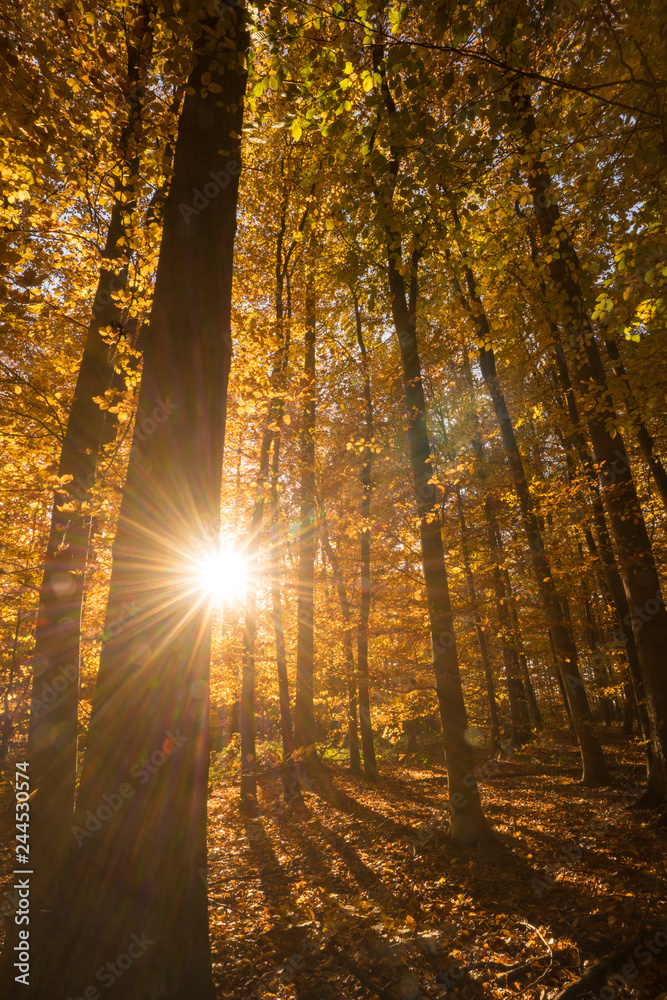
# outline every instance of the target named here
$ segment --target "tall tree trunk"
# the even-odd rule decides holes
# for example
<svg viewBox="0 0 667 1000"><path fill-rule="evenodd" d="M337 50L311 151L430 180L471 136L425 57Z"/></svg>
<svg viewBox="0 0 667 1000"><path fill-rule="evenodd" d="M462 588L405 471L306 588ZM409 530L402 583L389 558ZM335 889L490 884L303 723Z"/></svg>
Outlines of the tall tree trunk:
<svg viewBox="0 0 667 1000"><path fill-rule="evenodd" d="M97 970L129 950L137 959L107 987L105 997L129 1000L213 1000L205 884L199 873L206 867L206 801L208 754L208 673L210 650L210 603L198 589L197 562L218 537L227 384L231 355L231 283L240 157L236 135L241 134L245 77L242 63L248 42L241 11L225 7L219 19L196 7L201 30L194 45L195 57L180 121L143 368L135 434L113 550L113 568L97 686L95 690L82 780L72 834L75 845L63 871L43 964L35 951L31 995L43 1000L82 994L97 980ZM194 193L216 186L204 210L192 207ZM217 84L224 101L201 85L203 75ZM134 611L119 626L128 601Z"/></svg>
<svg viewBox="0 0 667 1000"><path fill-rule="evenodd" d="M513 744L518 747L524 746L530 739L531 735L528 707L521 679L520 666L516 649L513 639L513 632L508 603L509 596L506 590L503 569L500 535L491 498L487 497L485 503L485 512L489 549L492 561L492 570L505 668L505 675L508 693Z"/></svg>
<svg viewBox="0 0 667 1000"><path fill-rule="evenodd" d="M433 654L433 665L447 764L452 835L456 841L473 844L488 837L490 830L484 816L473 771L474 765L471 747L465 738L468 725L459 669L436 491L432 482L431 456L416 327L417 280L416 261L413 260L409 302L407 297L404 279L397 266L393 241L388 240L387 253L392 313L402 359L409 450L420 525L420 540Z"/></svg>
<svg viewBox="0 0 667 1000"><path fill-rule="evenodd" d="M557 238L558 256L551 253L548 267L551 280L551 305L555 318L566 331L566 342L575 390L581 399L597 465L603 498L609 513L643 675L653 750L653 759L647 788L639 804L645 806L663 804L667 796L667 673L664 669L664 651L667 646L667 616L655 561L626 450L580 282L581 269L577 253L561 221L551 177L543 159L530 98L515 86L511 91L513 106L520 124L520 138L535 214L544 244Z"/></svg>
<svg viewBox="0 0 667 1000"><path fill-rule="evenodd" d="M555 337L554 354L557 381L564 395L568 417L572 427L572 442L587 480L592 508L596 542L589 529L585 530L587 545L591 554L602 570L604 583L616 613L626 656L643 737L646 742L647 762L649 769L652 753L649 741L650 731L641 666L627 596L619 570L612 540L610 536L596 469L581 423L579 409L573 390L563 346L557 338L557 326L551 327Z"/></svg>
<svg viewBox="0 0 667 1000"><path fill-rule="evenodd" d="M470 557L468 539L468 533L460 487L457 480L455 487L460 530L464 571L469 602L472 609L488 699L492 746L494 750L499 746L500 736L500 729L498 708L495 692L495 685L487 641L477 603L476 587Z"/></svg>
<svg viewBox="0 0 667 1000"><path fill-rule="evenodd" d="M363 379L365 436L361 482L362 486L361 519L362 525L360 546L361 582L359 621L357 636L357 663L359 714L365 777L370 780L377 780L378 774L371 721L368 670L368 627L371 601L370 556L370 513L372 490L372 466L374 427L374 417L371 391L369 363L364 340L358 296L353 292L357 341L361 355Z"/></svg>
<svg viewBox="0 0 667 1000"><path fill-rule="evenodd" d="M18 658L18 648L20 628L22 623L22 602L17 610L10 657L9 674L4 694L4 711L0 726L0 762L5 759L10 745L14 730L13 720L14 716L11 706L14 690L14 682Z"/></svg>
<svg viewBox="0 0 667 1000"><path fill-rule="evenodd" d="M471 302L467 301L459 285L455 285L458 297L471 316L480 346L480 366L498 421L502 442L521 512L522 521L537 585L567 697L581 753L583 769L582 781L592 784L607 781L609 777L605 760L599 741L593 730L587 696L579 668L577 650L572 633L565 620L553 578L549 559L543 543L541 531L510 416L497 374L489 324L483 304L475 292L475 281L470 267L465 265L465 275Z"/></svg>
<svg viewBox="0 0 667 1000"><path fill-rule="evenodd" d="M611 704L605 689L608 684L608 679L605 675L604 663L598 652L598 644L597 629L589 593L584 589L583 600L584 615L589 639L589 645L592 656L593 668L599 695L605 727L611 727ZM580 545L580 555L582 550Z"/></svg>
<svg viewBox="0 0 667 1000"><path fill-rule="evenodd" d="M240 705L240 732L241 754L240 779L240 802L242 810L248 815L254 815L257 803L255 693L255 645L257 625L257 597L259 565L260 540L266 493L268 485L270 450L273 432L267 427L262 434L259 468L256 484L256 496L251 518L248 541L246 546L248 571L246 590ZM271 424L271 414L268 415L267 424Z"/></svg>
<svg viewBox="0 0 667 1000"><path fill-rule="evenodd" d="M301 523L300 528L297 615L297 643L295 721L296 746L300 748L314 749L317 741L317 731L314 714L314 645L313 618L315 549L315 414L316 311L314 275L309 262L306 277L305 310L305 350L303 388L303 412L300 449L301 503Z"/></svg>
<svg viewBox="0 0 667 1000"><path fill-rule="evenodd" d="M626 410L634 428L638 443L645 458L650 471L658 488L663 503L667 508L667 473L661 460L655 451L655 441L641 415L641 408L636 399L632 388L616 342L611 336L605 340L605 346L615 374L623 386Z"/></svg>
<svg viewBox="0 0 667 1000"><path fill-rule="evenodd" d="M403 256L400 232L393 217L392 198L401 162L401 151L393 144L386 186L375 188L376 205L384 222L389 293L394 327L400 350L403 374L408 441L412 476L417 502L422 560L432 646L433 665L447 764L451 831L455 840L464 844L473 844L487 839L492 834L483 812L475 777L472 749L466 738L468 726L457 653L441 530L439 505L432 479L431 451L428 433L427 416L417 335L418 251L413 251L410 261L409 294L402 271ZM384 47L379 43L373 46L373 65L381 80L381 91L388 118L392 122L398 112L388 85L383 65Z"/></svg>
<svg viewBox="0 0 667 1000"><path fill-rule="evenodd" d="M273 443L271 485L272 508L271 515L271 543L269 565L271 584L272 616L276 649L276 662L279 692L283 780L285 797L290 799L298 797L298 785L293 755L295 748L293 722L291 713L286 648L283 622L280 571L281 540L279 522L279 497L278 488L279 468L280 430L274 433Z"/></svg>
<svg viewBox="0 0 667 1000"><path fill-rule="evenodd" d="M86 507L96 476L106 416L94 398L102 396L114 380L114 351L102 331L123 327L124 314L112 297L127 281L127 266L121 244L136 206L132 177L139 170L134 145L141 122L141 103L137 97L151 53L152 27L152 4L143 2L135 9L139 19L128 33L127 78L130 111L120 136L121 171L114 185L114 197L95 297L59 460L60 488L54 493L36 626L29 731L30 776L34 794L31 799L31 857L35 866L30 888L35 925L39 925L40 913L49 908L54 876L64 862L71 840L77 765L78 705L82 611L91 523ZM2 977L12 974L7 966L14 943L14 924L2 960Z"/></svg>
<svg viewBox="0 0 667 1000"><path fill-rule="evenodd" d="M518 614L517 602L512 588L509 570L506 565L504 571L505 585L508 598L508 606L514 639L514 643L517 654L520 670L520 675L522 679L530 714L533 721L533 728L539 732L544 728L541 714L528 668L527 658L525 653Z"/></svg>
<svg viewBox="0 0 667 1000"><path fill-rule="evenodd" d="M353 652L351 610L344 583L337 555L330 543L326 522L323 526L323 538L325 550L331 564L335 581L345 628L343 637L344 643L345 666L348 683L348 730L350 761L350 769L352 773L358 775L362 774L358 729L357 724L357 710L354 657Z"/></svg>
<svg viewBox="0 0 667 1000"><path fill-rule="evenodd" d="M281 762L284 796L288 801L301 797L294 758L295 742L290 700L285 639L283 620L280 572L281 552L281 538L279 520L279 485L281 434L284 421L285 405L284 398L279 392L275 399L274 429L272 443L270 492L271 496L271 538L269 558L272 615L276 652L276 665L278 681L282 758ZM285 180L280 224L276 245L275 282L275 301L276 329L281 357L280 371L278 382L280 390L284 389L288 366L291 338L291 299L289 269L289 259L297 242L293 241L288 251L284 254L284 240L289 199L289 189ZM302 229L307 216L305 211L299 228ZM287 308L285 316L285 285L286 289ZM281 177L285 165L281 160Z"/></svg>
<svg viewBox="0 0 667 1000"><path fill-rule="evenodd" d="M283 311L283 290L286 264L282 258L287 206L285 197L283 203L276 251L276 285L275 296L277 347L270 380L272 396L260 448L260 462L248 542L249 568L246 601L240 723L241 739L241 777L240 788L241 806L249 815L254 813L256 804L255 685L255 664L256 614L260 540L267 490L271 493L273 507L277 505L278 488L280 435L284 414L284 381L289 355L289 329L285 330ZM278 552L271 551L269 558L271 570L272 600L281 719L282 763L285 791L292 793L293 766L288 762L293 750L292 730L278 567ZM271 483L268 477L271 463Z"/></svg>

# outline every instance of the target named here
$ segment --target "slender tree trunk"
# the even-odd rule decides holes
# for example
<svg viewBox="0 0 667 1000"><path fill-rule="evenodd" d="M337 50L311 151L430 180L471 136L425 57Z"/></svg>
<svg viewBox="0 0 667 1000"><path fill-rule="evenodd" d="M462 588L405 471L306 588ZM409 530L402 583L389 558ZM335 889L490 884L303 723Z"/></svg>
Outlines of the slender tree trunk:
<svg viewBox="0 0 667 1000"><path fill-rule="evenodd" d="M323 537L325 550L331 564L344 623L344 649L346 674L348 681L348 731L350 758L350 769L352 773L358 775L362 774L357 717L357 708L354 659L353 650L351 612L350 603L346 592L337 554L331 545L325 523L323 527Z"/></svg>
<svg viewBox="0 0 667 1000"><path fill-rule="evenodd" d="M528 668L527 660L523 643L518 615L517 603L512 588L509 569L505 566L504 574L506 590L508 597L508 606L520 671L527 700L530 714L533 721L533 728L538 732L544 730L543 721Z"/></svg>
<svg viewBox="0 0 667 1000"><path fill-rule="evenodd" d="M246 591L240 706L240 733L241 755L240 794L241 809L248 815L254 815L257 803L256 758L255 679L255 645L257 625L257 599L260 540L266 493L268 485L270 450L273 432L266 427L263 434L260 449L260 460L256 486L256 496L251 518L247 550L248 577ZM271 424L271 414L266 423Z"/></svg>
<svg viewBox="0 0 667 1000"><path fill-rule="evenodd" d="M581 425L579 410L572 386L564 350L561 343L555 338L554 355L556 366L556 378L564 395L569 419L572 426L572 441L588 483L593 514L593 521L597 543L589 530L584 531L589 550L601 568L604 581L620 627L619 639L623 642L643 737L646 742L647 762L650 771L652 752L650 742L650 731L641 666L627 596L619 570L612 540L610 536L595 465ZM557 334L555 324L551 331Z"/></svg>
<svg viewBox="0 0 667 1000"><path fill-rule="evenodd" d="M11 649L8 680L4 695L4 714L2 720L0 735L0 762L6 757L14 730L11 702L13 696L14 682L18 657L18 647L20 628L22 621L22 604L19 604L17 612Z"/></svg>
<svg viewBox="0 0 667 1000"><path fill-rule="evenodd" d="M605 689L607 685L604 669L604 664L598 652L597 630L592 607L590 596L584 589L583 600L584 613L589 639L589 645L592 656L593 668L599 695L605 727L611 727L611 704ZM582 551L580 546L580 555Z"/></svg>
<svg viewBox="0 0 667 1000"><path fill-rule="evenodd" d="M434 674L447 763L451 830L454 840L464 844L474 844L489 838L491 831L483 812L475 777L472 749L466 738L468 726L457 653L441 530L438 498L432 480L431 451L417 334L418 250L413 251L410 261L409 294L402 271L403 258L400 233L394 222L392 204L394 185L400 169L401 154L397 146L392 146L387 185L375 189L377 208L384 218L389 291L393 322L400 350L403 373L408 442L413 484L416 493L420 530L420 542L432 646ZM377 43L373 48L373 65L381 80L381 92L389 121L395 120L397 109L388 85L383 66L384 47Z"/></svg>
<svg viewBox="0 0 667 1000"><path fill-rule="evenodd" d="M283 620L280 572L281 554L281 537L279 521L279 481L281 436L284 420L285 404L284 397L278 393L275 399L274 429L272 441L271 472L271 539L269 559L269 571L271 586L272 617L276 651L276 664L278 681L281 737L283 789L285 799L291 801L301 797L294 759L295 742L290 700L286 647ZM296 243L284 254L284 242L289 194L286 182L281 212L281 221L276 244L275 285L275 300L276 328L281 356L280 371L278 381L279 389L284 389L289 359L291 336L291 297L288 265L291 252ZM287 291L287 314L285 317L285 284ZM281 177L284 165L281 160ZM307 216L304 212L302 224Z"/></svg>
<svg viewBox="0 0 667 1000"><path fill-rule="evenodd" d="M509 702L513 744L518 747L525 745L530 739L531 735L528 707L521 679L519 660L514 642L508 602L509 596L505 586L505 581L501 562L502 558L500 536L491 498L487 497L485 503L485 511L489 549L492 561L492 570L502 645Z"/></svg>
<svg viewBox="0 0 667 1000"><path fill-rule="evenodd" d="M276 431L273 441L271 486L272 503L271 522L271 547L269 565L271 584L272 614L276 649L276 661L279 691L283 781L285 797L291 799L298 798L299 794L293 755L295 748L293 724L290 703L288 672L282 609L282 600L280 578L280 564L281 540L278 515L279 505L278 487L279 467L280 431Z"/></svg>
<svg viewBox="0 0 667 1000"><path fill-rule="evenodd" d="M317 731L314 714L314 649L313 616L315 548L315 413L316 313L314 275L309 265L306 276L305 323L305 353L303 387L303 419L301 433L300 468L301 482L301 523L299 543L299 573L297 613L298 624L297 633L296 692L295 705L295 734L297 747L314 751L317 740Z"/></svg>
<svg viewBox="0 0 667 1000"><path fill-rule="evenodd" d="M374 436L374 417L371 391L369 363L364 340L358 296L353 292L357 341L361 355L363 378L365 441L362 470L362 497L361 510L362 528L360 545L361 583L359 618L357 637L357 658L359 714L365 777L370 780L377 780L378 774L370 712L368 669L368 627L371 602L370 513L372 490L372 440Z"/></svg>
<svg viewBox="0 0 667 1000"><path fill-rule="evenodd" d="M488 699L492 746L494 750L499 746L500 738L500 730L498 706L496 700L494 676L488 649L487 639L482 625L482 621L477 604L477 597L474 576L471 565L468 540L468 533L460 487L458 480L455 484L460 529L464 571L469 601L471 606L477 637Z"/></svg>
<svg viewBox="0 0 667 1000"><path fill-rule="evenodd" d="M551 254L548 265L551 282L551 306L557 319L566 331L566 344L575 390L581 399L597 465L603 499L609 513L643 675L653 750L653 759L647 788L639 804L645 806L663 804L667 795L667 673L664 669L664 651L667 646L667 616L655 561L623 438L621 434L579 277L581 270L577 254L562 224L551 178L543 159L530 98L514 87L511 92L514 109L519 119L524 160L536 218L544 244L558 237L558 256Z"/></svg>
<svg viewBox="0 0 667 1000"><path fill-rule="evenodd" d="M667 473L661 460L655 451L655 442L641 415L641 408L635 397L617 345L614 339L608 338L604 343L615 374L623 386L626 409L636 433L636 437L651 473L658 488L663 503L667 508Z"/></svg>
<svg viewBox="0 0 667 1000"><path fill-rule="evenodd" d="M240 792L242 808L250 815L254 813L257 793L256 781L255 666L256 612L259 564L260 537L267 493L270 487L273 507L277 505L278 487L280 435L284 414L284 400L282 395L289 354L289 330L285 331L283 312L283 289L285 270L283 259L283 245L287 206L284 199L277 242L275 307L278 343L270 381L273 394L260 447L260 464L256 487L257 493L251 519L248 548L249 554L249 569L246 602L240 724L241 736L241 775ZM292 793L292 765L288 762L293 750L293 742L279 578L276 552L270 554L272 589L272 608L276 641L276 655L281 716L282 764L285 791ZM268 479L271 462L271 485Z"/></svg>
<svg viewBox="0 0 667 1000"><path fill-rule="evenodd" d="M566 717L570 727L574 732L574 728L570 704L559 666L559 660L551 630L549 630L548 634L551 652L555 668L555 675L560 693Z"/></svg>
<svg viewBox="0 0 667 1000"><path fill-rule="evenodd" d="M231 354L231 279L240 157L237 138L241 131L245 74L241 64L248 42L240 10L225 8L219 19L197 7L202 30L195 43L195 61L181 115L144 361L136 427L115 541L107 616L76 816L72 828L73 850L63 870L43 964L34 951L32 998L80 996L97 980L97 971L131 947L140 949L131 967L107 987L105 997L127 1000L213 1000L205 881L199 876L206 866L206 806L208 747L208 670L210 651L210 603L198 588L197 559L217 541L227 385ZM218 191L203 211L192 207L194 192L215 183ZM217 84L224 101L201 86L205 72Z"/></svg>
<svg viewBox="0 0 667 1000"><path fill-rule="evenodd" d="M466 739L468 724L461 683L444 555L436 491L432 482L431 455L416 328L417 276L414 260L409 302L407 297L404 280L396 265L394 247L390 242L387 251L392 312L402 360L410 458L420 524L420 540L432 644L434 673L447 762L452 835L461 843L474 843L487 838L490 831L483 813L473 772L474 766L471 748Z"/></svg>
<svg viewBox="0 0 667 1000"><path fill-rule="evenodd" d="M526 691L528 696L530 709L533 714L536 729L540 731L543 727L541 715L528 670L518 619L518 614L515 600L511 596L510 605L510 611L514 625L520 665ZM472 447L474 452L477 475L483 478L485 471L485 462L484 447L482 442L479 416L475 406L474 413L474 430L472 438ZM467 386L473 398L475 391L467 348L464 342L463 349L463 371ZM551 648L556 665L556 675L558 683L562 691L566 714L570 716L569 706L555 656L553 642L550 635ZM508 594L513 595L508 571L506 569L506 579ZM547 685L547 693L551 696L551 689ZM456 288L460 294L460 287L457 281Z"/></svg>
<svg viewBox="0 0 667 1000"><path fill-rule="evenodd" d="M489 324L483 304L475 292L475 281L470 267L466 265L465 272L471 303L467 302L457 281L455 287L461 302L471 315L480 346L480 366L498 421L502 442L521 512L521 517L539 593L552 640L560 674L564 684L581 754L583 768L582 781L593 784L607 781L609 777L605 760L599 741L593 730L587 696L579 668L577 650L572 633L565 620L554 582L549 559L543 543L541 531L510 416L497 374Z"/></svg>

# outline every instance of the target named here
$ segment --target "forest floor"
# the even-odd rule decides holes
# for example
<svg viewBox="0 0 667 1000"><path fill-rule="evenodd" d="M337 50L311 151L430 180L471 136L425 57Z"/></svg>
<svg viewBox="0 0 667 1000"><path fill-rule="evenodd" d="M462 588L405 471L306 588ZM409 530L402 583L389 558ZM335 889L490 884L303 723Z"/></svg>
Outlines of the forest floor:
<svg viewBox="0 0 667 1000"><path fill-rule="evenodd" d="M650 815L627 810L639 790L644 771L639 748L615 730L600 732L615 777L612 787L586 788L577 783L580 771L578 751L566 733L550 733L513 757L492 761L479 750L482 802L496 833L496 844L471 850L455 847L447 835L447 784L442 752L434 745L407 756L380 746L380 779L375 785L350 775L339 753L332 752L325 771L311 781L301 800L285 803L272 749L260 743L259 816L249 820L238 813L238 784L229 777L239 766L227 753L216 756L211 775L208 884L214 969L219 1000L341 1000L367 998L414 1000L453 995L460 1000L523 998L549 1000L624 942L646 932L648 945L624 959L625 973L607 986L603 978L587 997L667 999L667 876L666 837L649 825ZM3 824L0 839L1 890L11 886L12 844Z"/></svg>
<svg viewBox="0 0 667 1000"><path fill-rule="evenodd" d="M643 930L667 925L667 840L649 826L647 814L629 812L645 773L638 748L614 730L600 733L615 777L612 788L582 788L578 752L566 733L544 737L511 759L478 763L489 776L480 782L485 809L497 835L497 845L470 850L455 847L447 835L447 785L442 754L434 748L398 760L381 759L381 779L373 786L336 763L305 792L302 803L284 804L279 776L267 772L260 780L260 816L249 820L239 816L236 787L213 783L210 803L209 888L214 966L220 998L314 1000L379 997L383 1000L414 1000L453 994L462 999L524 997L550 1000L594 963ZM600 999L667 996L667 933L651 949L625 959L627 985L599 983L595 993Z"/></svg>

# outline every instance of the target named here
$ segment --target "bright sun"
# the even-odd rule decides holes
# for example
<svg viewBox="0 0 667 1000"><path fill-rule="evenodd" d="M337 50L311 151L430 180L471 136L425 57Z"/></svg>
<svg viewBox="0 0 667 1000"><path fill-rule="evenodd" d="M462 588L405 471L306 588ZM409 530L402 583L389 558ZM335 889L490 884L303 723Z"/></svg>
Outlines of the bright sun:
<svg viewBox="0 0 667 1000"><path fill-rule="evenodd" d="M196 575L202 590L217 602L229 602L242 596L246 586L246 565L243 555L229 543L221 543L219 547L208 552L197 561Z"/></svg>

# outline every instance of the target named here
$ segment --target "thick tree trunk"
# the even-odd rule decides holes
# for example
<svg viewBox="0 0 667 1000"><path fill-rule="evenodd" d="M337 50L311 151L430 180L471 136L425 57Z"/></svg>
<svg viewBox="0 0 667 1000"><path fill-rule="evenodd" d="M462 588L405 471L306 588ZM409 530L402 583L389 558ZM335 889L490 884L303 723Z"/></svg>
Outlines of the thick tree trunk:
<svg viewBox="0 0 667 1000"><path fill-rule="evenodd" d="M472 611L477 637L488 699L492 746L494 750L499 746L500 732L499 715L495 692L495 684L492 666L489 654L487 641L478 607L475 581L470 559L467 528L460 487L458 480L455 484L457 503L457 509L461 534L461 541L464 571L468 596Z"/></svg>
<svg viewBox="0 0 667 1000"><path fill-rule="evenodd" d="M627 453L617 419L580 281L581 268L577 254L562 223L549 172L543 160L530 98L514 87L511 93L514 109L520 121L521 140L535 214L544 244L557 243L557 255L552 245L548 266L551 279L550 302L555 318L566 331L566 344L575 390L581 399L597 465L602 494L610 519L643 675L653 750L653 757L648 786L639 804L647 806L662 804L667 796L667 673L664 669L664 651L667 646L667 616L652 548L637 493Z"/></svg>
<svg viewBox="0 0 667 1000"><path fill-rule="evenodd" d="M127 268L121 243L136 205L131 177L139 170L132 146L140 128L141 104L136 95L151 56L152 6L143 2L135 9L140 18L128 35L127 76L130 110L120 138L121 174L116 181L110 221L102 257L107 264L101 268L59 462L60 488L54 494L41 589L34 648L29 735L30 777L34 794L31 799L31 854L34 870L31 886L34 932L39 934L40 913L48 909L54 874L60 871L70 845L76 783L81 622L91 523L86 507L95 481L102 445L106 415L95 400L108 390L114 378L114 350L102 332L122 327L125 316L111 296L126 284ZM7 965L14 942L14 924L7 937L0 978L12 974ZM120 613L122 619L132 612L130 606Z"/></svg>
<svg viewBox="0 0 667 1000"><path fill-rule="evenodd" d="M361 355L363 379L365 439L361 480L362 486L362 497L361 510L362 528L360 545L361 583L359 618L357 637L357 664L359 715L365 777L370 780L376 780L378 776L370 711L368 668L368 629L371 601L370 513L372 489L372 439L374 435L374 417L371 391L369 363L364 340L358 297L354 294L355 321L357 341Z"/></svg>
<svg viewBox="0 0 667 1000"><path fill-rule="evenodd" d="M314 635L313 631L314 573L316 544L315 527L315 424L316 303L313 272L309 266L306 277L305 320L305 353L303 387L303 412L300 449L301 499L301 521L299 543L299 572L298 576L296 689L295 706L295 734L297 747L314 750L317 740L317 731L314 714Z"/></svg>
<svg viewBox="0 0 667 1000"><path fill-rule="evenodd" d="M62 875L44 963L35 962L32 995L40 1000L81 995L99 980L98 969L129 951L134 960L120 978L105 981L106 997L131 1000L213 1000L205 882L206 850L207 731L210 604L198 588L197 558L217 541L227 382L231 355L230 327L232 264L240 163L237 136L241 132L245 75L241 62L248 43L241 12L226 8L219 20L198 7L202 31L195 44L196 58L181 116L144 361L136 427L113 553L113 566L99 676L94 696L82 782L72 834L75 845ZM221 88L224 104L201 85L204 72ZM195 194L216 187L204 210L192 207Z"/></svg>
<svg viewBox="0 0 667 1000"><path fill-rule="evenodd" d="M497 374L489 324L483 304L475 292L475 281L470 267L465 265L465 274L471 301L469 304L456 282L456 290L463 305L470 312L480 344L480 368L497 416L502 442L520 509L522 521L537 585L567 697L581 753L583 769L582 781L592 784L607 781L609 777L605 760L599 741L593 730L587 696L579 668L577 650L572 633L565 620L553 578L549 559L543 543L541 531L510 416Z"/></svg>
<svg viewBox="0 0 667 1000"><path fill-rule="evenodd" d="M524 746L531 739L531 733L528 707L522 681L519 661L514 639L509 607L509 595L505 587L505 580L502 565L502 553L500 535L491 498L487 497L485 503L485 512L488 542L492 563L492 570L501 638L510 711L513 744L518 747Z"/></svg>

